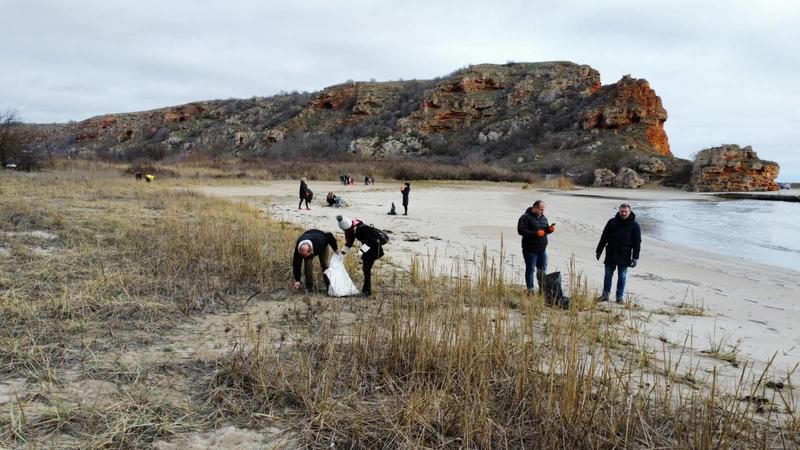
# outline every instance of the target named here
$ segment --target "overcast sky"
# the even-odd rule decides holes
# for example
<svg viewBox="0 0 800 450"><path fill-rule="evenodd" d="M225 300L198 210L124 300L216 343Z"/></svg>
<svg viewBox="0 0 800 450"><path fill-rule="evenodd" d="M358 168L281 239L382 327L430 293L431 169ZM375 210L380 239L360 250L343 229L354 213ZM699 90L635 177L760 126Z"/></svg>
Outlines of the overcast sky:
<svg viewBox="0 0 800 450"><path fill-rule="evenodd" d="M207 99L272 95L281 90L315 90L350 79L359 80L425 79L443 75L468 64L568 60L598 68L604 84L616 82L624 73L649 80L670 115L666 125L673 153L684 158L699 150L724 143L752 145L761 157L781 163L781 180L800 180L800 1L534 1L349 1L123 1L82 1L0 0L0 28L4 37L0 50L0 109L15 109L26 122L63 122L111 112L136 111Z"/></svg>

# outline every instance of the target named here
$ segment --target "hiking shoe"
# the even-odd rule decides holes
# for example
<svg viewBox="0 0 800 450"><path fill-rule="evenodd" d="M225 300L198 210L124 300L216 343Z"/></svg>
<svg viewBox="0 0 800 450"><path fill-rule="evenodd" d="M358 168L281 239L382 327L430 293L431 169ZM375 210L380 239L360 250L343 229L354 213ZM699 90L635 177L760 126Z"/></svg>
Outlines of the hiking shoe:
<svg viewBox="0 0 800 450"><path fill-rule="evenodd" d="M625 301L624 300L623 298L616 298L616 300L615 300L617 304L621 304Z"/></svg>
<svg viewBox="0 0 800 450"><path fill-rule="evenodd" d="M609 301L609 300L608 296L604 294L605 295L602 295L595 300L598 302L605 302Z"/></svg>

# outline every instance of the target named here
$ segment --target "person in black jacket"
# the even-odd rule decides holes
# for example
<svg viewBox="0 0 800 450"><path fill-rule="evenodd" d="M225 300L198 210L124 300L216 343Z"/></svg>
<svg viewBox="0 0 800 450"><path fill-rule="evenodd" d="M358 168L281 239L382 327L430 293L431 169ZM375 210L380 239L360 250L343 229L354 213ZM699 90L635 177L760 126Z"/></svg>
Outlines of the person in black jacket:
<svg viewBox="0 0 800 450"><path fill-rule="evenodd" d="M338 215L336 218L340 229L344 231L346 240L345 245L341 252L346 255L352 248L356 238L363 244L359 251L359 255L362 261L362 267L364 279L364 283L362 289L362 295L367 296L371 296L372 292L371 287L371 271L375 261L384 255L383 247L374 228L365 224L358 219L351 219Z"/></svg>
<svg viewBox="0 0 800 450"><path fill-rule="evenodd" d="M401 188L402 199L402 203L404 208L404 214L402 215L407 215L409 199L410 189L410 185L407 181Z"/></svg>
<svg viewBox="0 0 800 450"><path fill-rule="evenodd" d="M303 176L300 183L299 194L300 202L298 205L298 210L302 209L303 200L305 202L307 210L310 210L309 205L309 197L310 191L307 185L307 179Z"/></svg>
<svg viewBox="0 0 800 450"><path fill-rule="evenodd" d="M616 303L623 303L628 267L636 267L640 255L641 237L641 229L635 218L635 215L628 204L622 204L614 218L608 220L596 249L596 258L599 260L605 248L605 257L604 261L605 271L603 291L598 301L608 301L611 288L614 271L617 270Z"/></svg>
<svg viewBox="0 0 800 450"><path fill-rule="evenodd" d="M530 208L526 209L525 213L518 219L517 233L522 237L522 251L525 264L525 278L528 294L534 294L534 275L538 279L539 289L543 289L544 278L547 268L547 258L546 249L548 242L547 236L555 231L555 226L550 224L544 215L545 203L541 200L536 200Z"/></svg>
<svg viewBox="0 0 800 450"><path fill-rule="evenodd" d="M324 272L328 267L328 263L330 259L330 253L329 246L334 252L338 252L337 241L333 234L316 229L309 229L298 238L296 242L292 265L293 273L293 289L300 289L301 262L304 262L305 285L307 290L312 291L314 286L313 265L313 257L319 256L320 264L326 286L330 283Z"/></svg>

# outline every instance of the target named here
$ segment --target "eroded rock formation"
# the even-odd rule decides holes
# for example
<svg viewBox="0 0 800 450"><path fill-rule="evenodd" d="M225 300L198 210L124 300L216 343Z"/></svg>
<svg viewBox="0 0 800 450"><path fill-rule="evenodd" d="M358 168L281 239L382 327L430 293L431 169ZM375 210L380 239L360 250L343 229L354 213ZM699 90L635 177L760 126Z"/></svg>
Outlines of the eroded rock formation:
<svg viewBox="0 0 800 450"><path fill-rule="evenodd" d="M623 166L616 175L611 169L604 168L596 169L594 172L594 181L593 185L596 187L613 187L629 189L635 189L640 187L645 184L646 180L638 174L635 170Z"/></svg>
<svg viewBox="0 0 800 450"><path fill-rule="evenodd" d="M741 148L737 145L724 145L722 146L703 150L696 155L692 173L691 186L694 191L730 192L745 191L775 191L779 190L776 180L779 173L779 165L775 162L760 160L754 150L749 146Z"/></svg>

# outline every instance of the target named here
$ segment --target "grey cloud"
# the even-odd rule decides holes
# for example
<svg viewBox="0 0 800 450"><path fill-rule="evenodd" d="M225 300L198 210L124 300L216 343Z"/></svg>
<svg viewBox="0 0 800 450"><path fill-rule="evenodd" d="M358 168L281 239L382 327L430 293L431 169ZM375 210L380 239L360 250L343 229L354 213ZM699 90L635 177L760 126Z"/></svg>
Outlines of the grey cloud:
<svg viewBox="0 0 800 450"><path fill-rule="evenodd" d="M570 60L591 65L601 72L604 83L614 82L626 73L648 79L671 115L666 125L675 154L685 157L705 147L727 142L752 145L762 157L782 163L782 178L800 179L800 164L793 146L800 138L794 128L800 117L795 79L800 67L800 3L792 1L602 1L529 2L513 1L492 4L479 1L440 2L316 1L282 2L233 1L221 2L170 1L164 2L1 0L0 28L8 38L0 50L0 108L15 107L26 120L40 122L78 120L97 114L148 109L202 99L270 95L280 90L316 90L347 79L433 78L470 63L518 61Z"/></svg>

